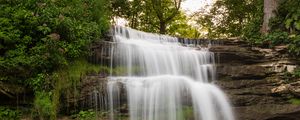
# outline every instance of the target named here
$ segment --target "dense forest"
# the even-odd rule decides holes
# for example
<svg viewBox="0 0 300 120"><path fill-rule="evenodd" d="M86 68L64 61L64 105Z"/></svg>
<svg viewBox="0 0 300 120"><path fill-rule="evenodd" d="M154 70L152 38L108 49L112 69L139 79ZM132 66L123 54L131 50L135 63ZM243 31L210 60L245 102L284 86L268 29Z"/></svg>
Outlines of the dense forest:
<svg viewBox="0 0 300 120"><path fill-rule="evenodd" d="M0 118L11 119L19 119L29 117L35 119L56 119L61 115L68 115L80 119L90 119L95 113L91 111L86 111L80 110L73 112L67 111L62 109L63 97L76 94L74 87L80 84L80 80L84 75L101 71L110 72L109 68L100 65L89 63L86 59L90 52L88 47L95 42L103 40L108 33L110 26L115 24L116 20L122 18L127 21L126 26L139 30L148 32L157 33L186 38L205 38L209 39L230 38L235 38L246 42L251 46L257 46L265 48L271 48L277 45L286 45L290 56L297 57L300 55L300 0L278 0L270 7L272 0L215 0L213 5L200 9L196 12L188 15L181 9L183 0L0 0L0 94L0 99L18 99L19 94L27 94L33 98L27 104L20 105L1 103L0 110ZM267 8L271 8L270 17L266 17L266 12ZM299 77L300 73L296 72L294 76Z"/></svg>

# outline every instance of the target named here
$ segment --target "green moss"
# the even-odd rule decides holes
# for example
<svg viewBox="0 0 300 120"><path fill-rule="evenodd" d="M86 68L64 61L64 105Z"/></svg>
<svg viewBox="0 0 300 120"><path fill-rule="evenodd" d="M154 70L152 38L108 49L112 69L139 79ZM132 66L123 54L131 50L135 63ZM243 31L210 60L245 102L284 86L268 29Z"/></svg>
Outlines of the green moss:
<svg viewBox="0 0 300 120"><path fill-rule="evenodd" d="M176 114L180 116L177 116L183 120L188 120L193 119L194 115L193 107L189 106L185 106L181 109L183 110L179 112L182 112L179 114L180 113Z"/></svg>
<svg viewBox="0 0 300 120"><path fill-rule="evenodd" d="M193 118L194 112L192 107L185 107L183 110L184 119L185 118Z"/></svg>
<svg viewBox="0 0 300 120"><path fill-rule="evenodd" d="M98 65L99 64L93 64L89 63L86 59L79 59L72 62L66 66L60 68L56 71L51 74L52 75L46 74L41 74L38 78L37 76L36 82L31 82L36 84L32 85L38 87L35 89L36 93L33 112L32 110L33 115L34 118L45 119L49 119L53 120L57 118L57 113L60 113L61 100L60 96L64 96L68 99L75 99L79 97L80 93L78 86L80 85L82 78L88 75L99 75L100 73L109 74L111 70L110 67ZM112 69L113 74L118 75L124 75L127 69L123 67L118 67ZM91 111L82 111L80 114L81 118L87 115L89 120ZM42 83L48 82L49 82L46 91L44 88L46 87ZM138 72L138 68L134 67L133 70ZM71 106L77 106L76 104Z"/></svg>
<svg viewBox="0 0 300 120"><path fill-rule="evenodd" d="M290 103L296 105L300 105L300 99L298 98L293 98L289 100Z"/></svg>
<svg viewBox="0 0 300 120"><path fill-rule="evenodd" d="M120 76L125 75L128 71L126 67L120 66L122 67L116 67L112 69L112 71L113 75ZM133 69L132 70L133 74L137 74L141 71L139 66L135 66L131 68Z"/></svg>
<svg viewBox="0 0 300 120"><path fill-rule="evenodd" d="M59 71L65 73L66 71L68 78L66 79L69 79L73 81L79 81L81 77L82 77L88 74L99 74L97 73L102 72L109 73L109 68L104 66L88 63L85 59L84 59L81 59L77 60L71 63L68 68L63 70L64 71Z"/></svg>
<svg viewBox="0 0 300 120"><path fill-rule="evenodd" d="M75 98L79 97L79 92L77 88L81 81L80 80L84 77L89 74L98 74L101 72L107 73L108 75L109 69L110 68L103 66L89 63L84 59L79 59L72 62L64 68L60 68L56 71L50 75L43 75L37 79L35 80L38 82L31 82L33 83L37 83L33 86L37 86L37 89L35 89L35 99L33 112L33 116L34 118L39 117L39 119L49 119L53 120L57 118L56 114L60 112L60 96L65 96L68 100L71 96ZM48 81L52 81L49 83L50 88L45 90L43 84L39 84L42 82L43 83Z"/></svg>
<svg viewBox="0 0 300 120"><path fill-rule="evenodd" d="M55 73L57 76L57 82L62 84L58 86L62 86L64 88L72 88L77 86L80 82L81 78L85 77L87 75L92 74L96 74L102 73L109 74L110 68L108 67L95 64L92 64L88 62L84 59L79 59L73 62L66 68L61 69Z"/></svg>

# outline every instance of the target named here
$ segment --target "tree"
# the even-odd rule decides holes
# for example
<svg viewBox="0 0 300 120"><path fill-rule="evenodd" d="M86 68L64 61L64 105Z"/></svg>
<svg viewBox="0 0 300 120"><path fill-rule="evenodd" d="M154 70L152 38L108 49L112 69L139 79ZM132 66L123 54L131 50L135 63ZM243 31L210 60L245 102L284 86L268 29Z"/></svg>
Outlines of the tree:
<svg viewBox="0 0 300 120"><path fill-rule="evenodd" d="M167 33L173 36L188 38L199 38L204 36L201 36L200 32L198 30L200 29L198 29L193 26L189 24L188 25L188 20L189 18L182 12L180 12L173 20L173 21L169 23L167 30Z"/></svg>
<svg viewBox="0 0 300 120"><path fill-rule="evenodd" d="M293 54L290 55L296 56L300 56L300 9L299 11L300 1L298 0L280 0L282 1L278 1L278 4L275 17L271 18L269 22L271 23L269 25L270 29L267 35L265 36L269 36L273 39L269 39L273 45L284 44L289 46L289 52Z"/></svg>
<svg viewBox="0 0 300 120"><path fill-rule="evenodd" d="M112 0L111 4L112 4L113 15L116 16L124 18L129 21L129 26L136 29L141 30L148 32L153 32L157 33L166 34L168 29L168 27L171 23L175 21L174 18L180 14L180 8L182 0Z"/></svg>
<svg viewBox="0 0 300 120"><path fill-rule="evenodd" d="M150 4L150 0L112 0L111 3L112 5L113 17L117 17L124 18L128 21L128 26L135 29L143 30L149 32L156 32L157 23L155 22L159 21L156 19L151 6Z"/></svg>
<svg viewBox="0 0 300 120"><path fill-rule="evenodd" d="M275 12L277 8L278 4L278 0L264 0L264 13L263 24L261 28L261 32L264 34L268 33L270 29L269 24L270 19L276 15Z"/></svg>
<svg viewBox="0 0 300 120"><path fill-rule="evenodd" d="M182 0L151 0L152 7L154 11L156 16L159 20L159 30L161 34L165 34L166 33L166 29L167 25L175 16L179 14L179 8L180 10Z"/></svg>
<svg viewBox="0 0 300 120"><path fill-rule="evenodd" d="M201 25L203 29L207 29L208 34L208 37L240 37L245 35L243 34L248 34L244 31L253 32L259 31L260 27L259 27L261 23L260 22L263 15L262 10L262 1L260 0L217 0L209 10L208 12L204 10L199 12L194 15L197 19L197 23Z"/></svg>

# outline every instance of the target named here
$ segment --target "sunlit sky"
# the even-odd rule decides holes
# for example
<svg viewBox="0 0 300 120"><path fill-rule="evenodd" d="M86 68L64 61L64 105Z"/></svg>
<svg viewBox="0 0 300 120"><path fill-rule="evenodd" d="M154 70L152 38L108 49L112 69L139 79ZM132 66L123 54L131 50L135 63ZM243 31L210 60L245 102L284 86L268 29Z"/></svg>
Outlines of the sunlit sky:
<svg viewBox="0 0 300 120"><path fill-rule="evenodd" d="M195 12L204 7L207 5L212 5L214 1L215 0L184 0L182 3L181 9L188 15ZM116 24L121 26L125 26L127 23L127 21L125 19L121 18L117 18L116 20Z"/></svg>
<svg viewBox="0 0 300 120"><path fill-rule="evenodd" d="M182 2L182 9L188 14L195 12L204 7L207 5L212 5L214 0L184 0L186 1Z"/></svg>

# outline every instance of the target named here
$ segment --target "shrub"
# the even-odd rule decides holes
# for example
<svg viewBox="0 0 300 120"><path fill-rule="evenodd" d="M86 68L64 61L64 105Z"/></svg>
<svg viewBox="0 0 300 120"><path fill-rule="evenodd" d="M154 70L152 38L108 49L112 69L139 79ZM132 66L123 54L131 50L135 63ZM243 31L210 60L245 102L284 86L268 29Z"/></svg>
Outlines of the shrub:
<svg viewBox="0 0 300 120"><path fill-rule="evenodd" d="M10 120L16 120L20 119L21 113L15 110L10 109L5 107L0 107L0 117L1 119Z"/></svg>
<svg viewBox="0 0 300 120"><path fill-rule="evenodd" d="M70 61L85 55L87 51L86 46L91 43L91 42L100 38L102 33L107 30L109 21L105 6L106 0L55 0L1 0L0 5L1 9L0 14L0 37L0 80L8 82L17 82L23 84L25 83L32 88L36 89L37 82L44 82L39 81L45 73L50 73L56 70L60 67L67 66Z"/></svg>
<svg viewBox="0 0 300 120"><path fill-rule="evenodd" d="M53 106L51 97L52 93L50 92L36 92L35 94L34 107L32 115L35 119L37 117L42 120L45 119L50 119L50 117L55 115L56 113L55 109L54 108L54 104Z"/></svg>
<svg viewBox="0 0 300 120"><path fill-rule="evenodd" d="M94 111L90 110L86 111L80 111L76 116L77 119L82 120L95 120L96 118L96 113Z"/></svg>

